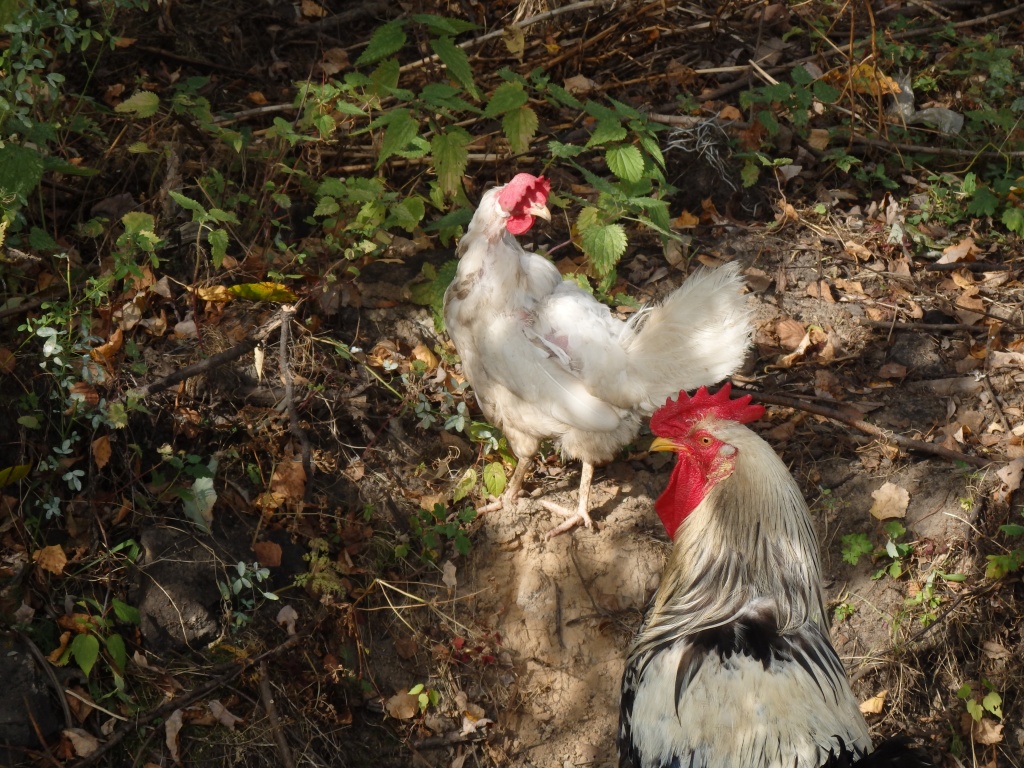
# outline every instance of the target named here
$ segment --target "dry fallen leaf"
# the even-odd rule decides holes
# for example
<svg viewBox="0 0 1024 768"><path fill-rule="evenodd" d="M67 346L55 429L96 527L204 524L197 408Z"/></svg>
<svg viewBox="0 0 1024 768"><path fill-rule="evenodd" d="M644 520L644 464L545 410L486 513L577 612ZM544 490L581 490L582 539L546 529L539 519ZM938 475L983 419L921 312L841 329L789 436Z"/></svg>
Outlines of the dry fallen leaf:
<svg viewBox="0 0 1024 768"><path fill-rule="evenodd" d="M207 706L218 722L233 731L237 723L243 722L243 718L236 716L220 703L219 700L214 699L208 702Z"/></svg>
<svg viewBox="0 0 1024 768"><path fill-rule="evenodd" d="M944 249L943 256L938 259L937 263L944 264L970 260L973 261L976 254L980 253L980 249L975 244L973 238L968 237L958 243L951 245Z"/></svg>
<svg viewBox="0 0 1024 768"><path fill-rule="evenodd" d="M442 567L442 580L446 586L453 589L457 587L456 566L450 561L445 561Z"/></svg>
<svg viewBox="0 0 1024 768"><path fill-rule="evenodd" d="M905 517L909 503L909 494L907 490L890 482L886 482L878 489L871 494L874 501L869 513L878 520L884 520Z"/></svg>
<svg viewBox="0 0 1024 768"><path fill-rule="evenodd" d="M984 745L993 745L1003 742L1003 725L992 720L984 716L983 718L973 723L971 734L975 742Z"/></svg>
<svg viewBox="0 0 1024 768"><path fill-rule="evenodd" d="M836 300L832 292L832 288L826 280L822 280L808 284L807 290L807 294L814 298L819 298L829 304L834 304Z"/></svg>
<svg viewBox="0 0 1024 768"><path fill-rule="evenodd" d="M43 548L34 552L32 556L34 561L44 570L57 575L61 575L67 562L67 557L60 545L55 544Z"/></svg>
<svg viewBox="0 0 1024 768"><path fill-rule="evenodd" d="M677 218L673 222L673 226L680 229L695 228L699 223L699 218L686 210L683 210Z"/></svg>
<svg viewBox="0 0 1024 768"><path fill-rule="evenodd" d="M79 757L87 757L96 751L100 747L100 742L88 732L82 729L76 728L70 728L62 730L62 735L70 741L76 753Z"/></svg>
<svg viewBox="0 0 1024 768"><path fill-rule="evenodd" d="M385 702L385 709L389 716L398 719L409 719L415 716L419 710L419 704L417 696L407 693L401 693L393 696Z"/></svg>
<svg viewBox="0 0 1024 768"><path fill-rule="evenodd" d="M183 711L179 708L170 715L165 722L165 742L171 757L175 764L179 763L178 735L183 725Z"/></svg>
<svg viewBox="0 0 1024 768"><path fill-rule="evenodd" d="M860 703L859 707L861 714L879 714L883 711L888 691L887 689L881 691L877 694L866 700Z"/></svg>
<svg viewBox="0 0 1024 768"><path fill-rule="evenodd" d="M259 541L252 544L252 549L259 564L265 567L277 567L281 565L282 551L280 544L270 541Z"/></svg>
<svg viewBox="0 0 1024 768"><path fill-rule="evenodd" d="M107 464L111 458L112 452L110 445L110 439L108 435L102 435L92 442L91 446L93 459L97 469L102 470Z"/></svg>
<svg viewBox="0 0 1024 768"><path fill-rule="evenodd" d="M879 377L884 379L897 378L904 378L907 374L907 367L898 363L890 362L882 365L878 372Z"/></svg>
<svg viewBox="0 0 1024 768"><path fill-rule="evenodd" d="M407 660L414 658L416 656L419 647L414 638L407 636L399 637L395 642L395 649L400 658Z"/></svg>

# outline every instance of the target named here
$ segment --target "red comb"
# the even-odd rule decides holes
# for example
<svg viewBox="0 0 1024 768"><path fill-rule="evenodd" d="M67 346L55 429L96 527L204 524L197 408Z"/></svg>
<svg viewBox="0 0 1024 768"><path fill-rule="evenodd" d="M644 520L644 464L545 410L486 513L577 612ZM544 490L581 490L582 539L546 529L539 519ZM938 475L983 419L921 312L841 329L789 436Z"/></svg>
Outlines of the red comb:
<svg viewBox="0 0 1024 768"><path fill-rule="evenodd" d="M751 404L752 396L748 394L735 399L730 399L731 384L727 383L714 394L709 394L706 387L701 387L693 397L688 396L684 390L680 392L677 400L668 399L665 405L653 414L650 425L652 431L655 435L664 437L679 434L686 431L693 423L709 415L719 419L735 421L739 423L748 423L758 420L764 413L764 406Z"/></svg>
<svg viewBox="0 0 1024 768"><path fill-rule="evenodd" d="M550 183L545 177L536 177L528 173L520 173L511 179L499 193L498 202L505 211L510 212L520 206L526 207L533 203L546 204L550 191Z"/></svg>

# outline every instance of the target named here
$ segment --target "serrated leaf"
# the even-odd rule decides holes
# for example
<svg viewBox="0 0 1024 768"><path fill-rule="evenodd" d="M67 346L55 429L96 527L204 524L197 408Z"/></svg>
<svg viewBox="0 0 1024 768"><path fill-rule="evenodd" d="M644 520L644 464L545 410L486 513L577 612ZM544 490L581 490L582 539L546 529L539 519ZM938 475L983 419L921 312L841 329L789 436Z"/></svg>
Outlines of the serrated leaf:
<svg viewBox="0 0 1024 768"><path fill-rule="evenodd" d="M608 143L621 141L626 138L628 133L626 129L617 118L609 118L598 121L590 138L585 145L591 147Z"/></svg>
<svg viewBox="0 0 1024 768"><path fill-rule="evenodd" d="M419 196L412 196L403 200L391 207L390 214L395 224L408 232L412 232L423 218L425 211L425 204L423 198Z"/></svg>
<svg viewBox="0 0 1024 768"><path fill-rule="evenodd" d="M88 677L98 658L100 648L98 639L93 634L78 634L72 641L70 648L73 658L85 675Z"/></svg>
<svg viewBox="0 0 1024 768"><path fill-rule="evenodd" d="M394 59L387 59L379 64L370 77L371 84L370 89L373 93L379 96L385 96L394 92L399 81L400 75L400 65L398 61Z"/></svg>
<svg viewBox="0 0 1024 768"><path fill-rule="evenodd" d="M548 150L554 157L563 159L575 157L584 152L585 148L570 144L566 144L554 140L548 141Z"/></svg>
<svg viewBox="0 0 1024 768"><path fill-rule="evenodd" d="M461 97L464 93L462 89L445 83L429 83L423 87L420 95L424 102L436 108L460 111L479 112L479 109Z"/></svg>
<svg viewBox="0 0 1024 768"><path fill-rule="evenodd" d="M334 198L329 197L325 197L320 199L313 213L314 216L319 217L324 217L333 215L339 211L340 207L338 203Z"/></svg>
<svg viewBox="0 0 1024 768"><path fill-rule="evenodd" d="M580 228L581 243L597 274L602 277L608 274L615 266L627 247L627 238L624 228L618 223L606 224L595 223L585 228Z"/></svg>
<svg viewBox="0 0 1024 768"><path fill-rule="evenodd" d="M513 82L506 82L496 88L485 108L484 117L495 117L527 104L528 97L521 84Z"/></svg>
<svg viewBox="0 0 1024 768"><path fill-rule="evenodd" d="M484 487L488 494L495 497L500 497L504 491L507 483L503 465L499 462L491 462L484 467L483 476Z"/></svg>
<svg viewBox="0 0 1024 768"><path fill-rule="evenodd" d="M976 189L974 194L967 203L966 208L967 213L973 216L991 216L995 214L1000 199L986 185Z"/></svg>
<svg viewBox="0 0 1024 768"><path fill-rule="evenodd" d="M1024 209L1013 207L1007 207L1004 211L1001 217L1001 221L1010 231L1020 235L1024 235Z"/></svg>
<svg viewBox="0 0 1024 768"><path fill-rule="evenodd" d="M582 109L583 105L580 101L563 87L555 83L549 83L545 86L545 90L558 102L563 106L578 110Z"/></svg>
<svg viewBox="0 0 1024 768"><path fill-rule="evenodd" d="M502 120L502 127L513 151L518 154L526 152L529 147L530 140L534 137L539 123L536 113L528 106L523 106L508 112Z"/></svg>
<svg viewBox="0 0 1024 768"><path fill-rule="evenodd" d="M215 268L219 269L223 263L229 242L228 233L222 229L212 229L207 234L207 239L211 249L211 260Z"/></svg>
<svg viewBox="0 0 1024 768"><path fill-rule="evenodd" d="M607 150L605 157L609 168L618 178L631 182L638 182L643 177L644 163L640 150L636 147L631 145L613 147Z"/></svg>
<svg viewBox="0 0 1024 768"><path fill-rule="evenodd" d="M37 187L41 181L44 169L44 159L37 151L8 142L6 146L0 147L0 190L9 194L14 194L20 197L25 197Z"/></svg>
<svg viewBox="0 0 1024 768"><path fill-rule="evenodd" d="M434 162L435 171L442 190L447 196L452 197L456 195L462 184L462 178L468 163L468 146L472 139L469 133L460 127L451 127L434 135L431 140L431 152Z"/></svg>
<svg viewBox="0 0 1024 768"><path fill-rule="evenodd" d="M148 118L155 114L159 108L159 97L155 93L147 91L138 91L117 105L114 110L117 113L132 113L138 118Z"/></svg>
<svg viewBox="0 0 1024 768"><path fill-rule="evenodd" d="M477 474L474 469L468 468L461 477L453 490L453 503L459 501L467 496L475 488L477 481Z"/></svg>
<svg viewBox="0 0 1024 768"><path fill-rule="evenodd" d="M455 45L451 37L441 37L430 40L431 48L446 66L450 75L459 83L476 99L480 100L480 93L473 78L473 73L466 52L461 48Z"/></svg>
<svg viewBox="0 0 1024 768"><path fill-rule="evenodd" d="M275 282L242 283L229 287L227 291L239 298L252 301L265 301L279 303L297 301L297 296L285 286Z"/></svg>
<svg viewBox="0 0 1024 768"><path fill-rule="evenodd" d="M355 66L361 66L374 63L395 53L403 47L407 39L402 19L386 23L374 31L366 48L356 61Z"/></svg>
<svg viewBox="0 0 1024 768"><path fill-rule="evenodd" d="M419 130L419 123L410 113L408 109L394 109L390 114L381 147L381 152L376 167L378 168L391 156L407 148L413 139L417 137Z"/></svg>
<svg viewBox="0 0 1024 768"><path fill-rule="evenodd" d="M177 203L180 207L193 213L193 221L198 216L205 215L206 211L202 205L196 201L174 190L169 190L168 193L172 200Z"/></svg>

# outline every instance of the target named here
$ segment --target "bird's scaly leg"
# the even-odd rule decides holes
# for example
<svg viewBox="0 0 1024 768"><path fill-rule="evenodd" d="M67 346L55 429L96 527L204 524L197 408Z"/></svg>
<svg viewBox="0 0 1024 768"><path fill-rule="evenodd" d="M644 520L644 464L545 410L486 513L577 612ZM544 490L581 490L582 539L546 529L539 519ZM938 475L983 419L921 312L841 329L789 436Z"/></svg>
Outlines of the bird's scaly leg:
<svg viewBox="0 0 1024 768"><path fill-rule="evenodd" d="M547 509L567 517L568 519L558 526L549 531L546 535L546 540L570 530L581 522L587 528L592 527L592 521L589 515L589 501L594 469L594 464L583 460L577 508L575 512L567 509L553 502L541 500L540 504Z"/></svg>

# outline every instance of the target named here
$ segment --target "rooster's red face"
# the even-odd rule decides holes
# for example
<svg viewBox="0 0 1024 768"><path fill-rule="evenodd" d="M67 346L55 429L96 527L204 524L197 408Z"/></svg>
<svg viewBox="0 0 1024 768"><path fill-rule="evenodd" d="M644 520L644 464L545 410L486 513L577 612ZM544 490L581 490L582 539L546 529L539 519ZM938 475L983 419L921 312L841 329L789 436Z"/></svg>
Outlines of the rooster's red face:
<svg viewBox="0 0 1024 768"><path fill-rule="evenodd" d="M674 539L677 530L684 520L701 502L710 490L719 482L730 476L734 472L737 453L736 447L722 441L699 426L680 438L657 437L650 447L650 451L675 451L678 458L667 489L656 501L655 508L670 538Z"/></svg>
<svg viewBox="0 0 1024 768"><path fill-rule="evenodd" d="M506 227L511 234L518 235L525 233L532 227L535 217L540 217L550 221L550 213L546 205L550 191L550 182L543 177L536 177L527 173L519 173L499 193L498 202L502 209L509 214Z"/></svg>

